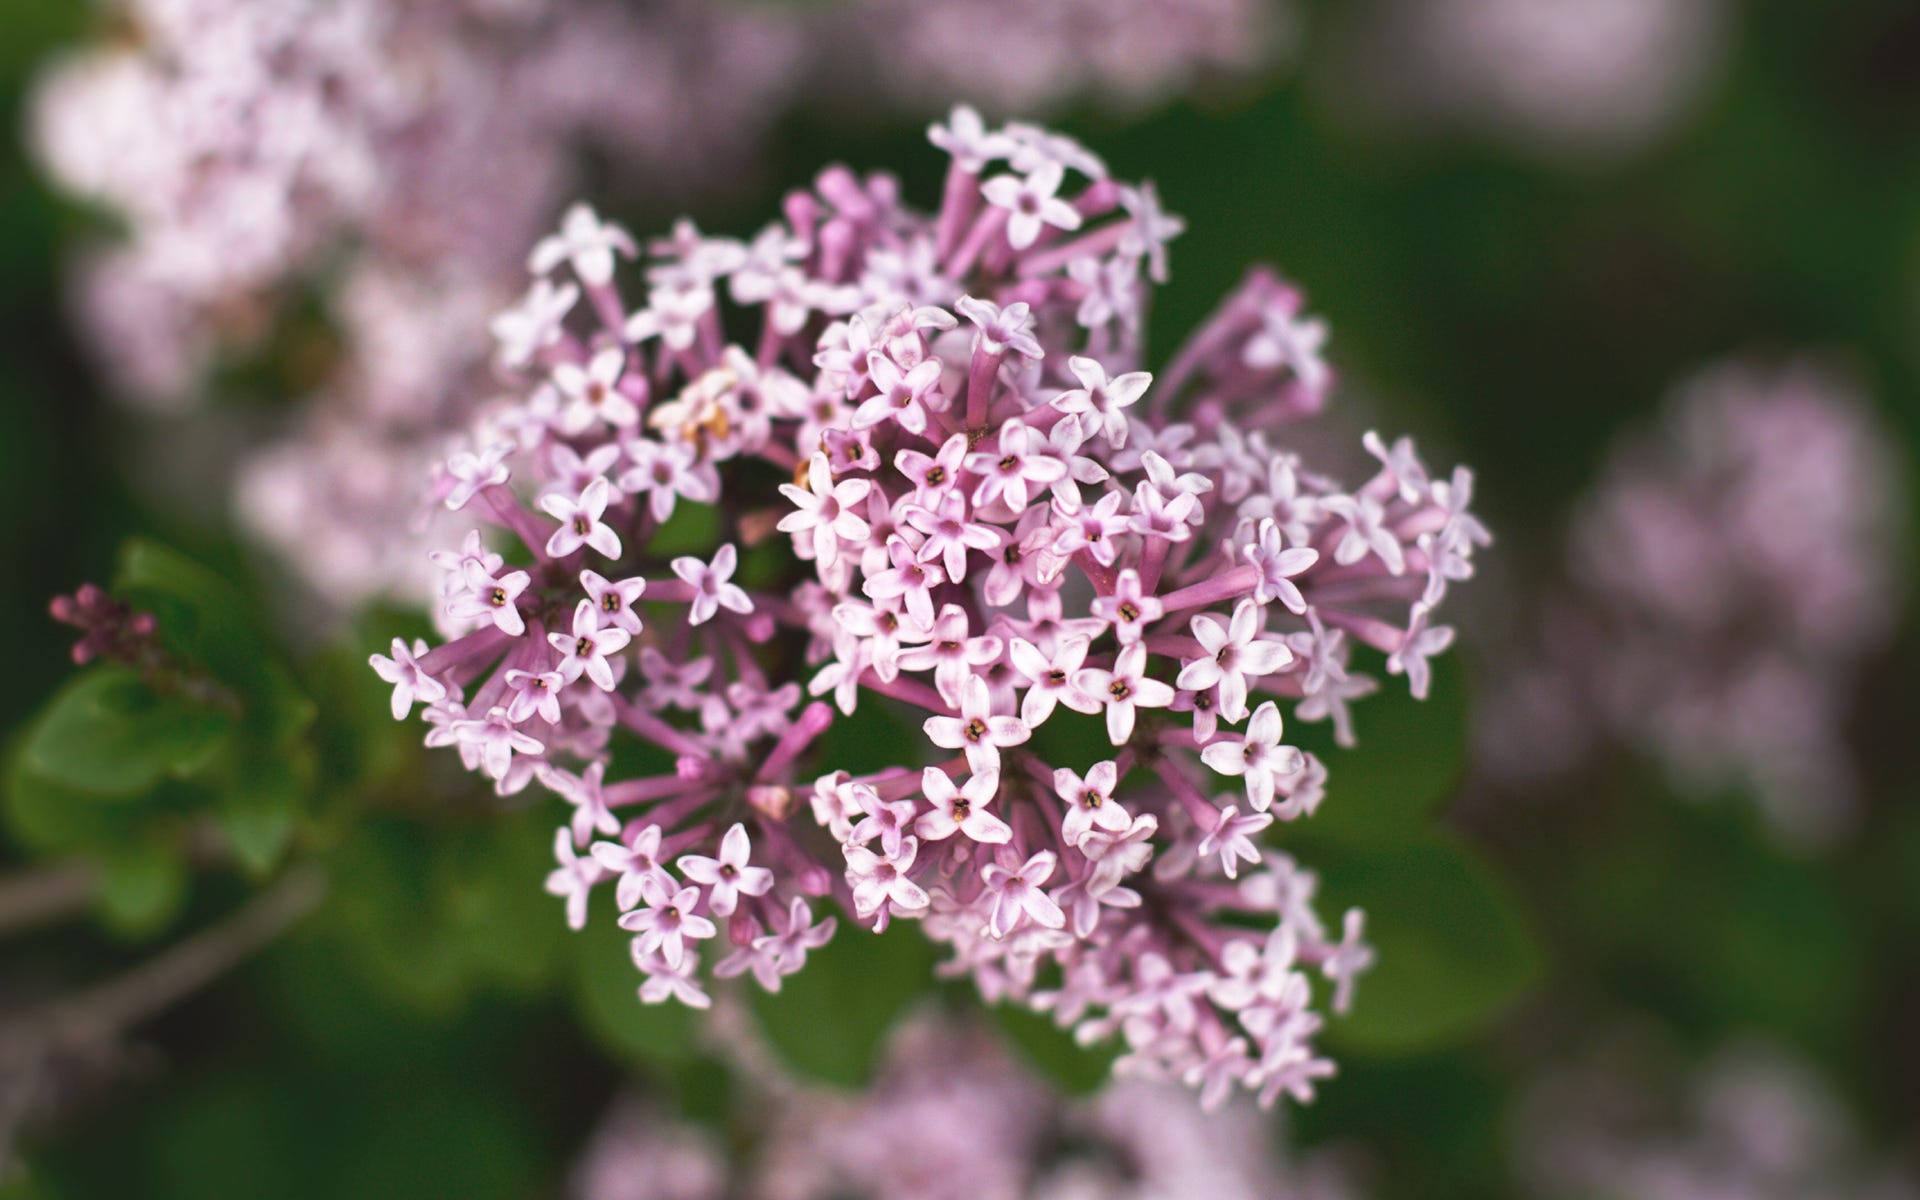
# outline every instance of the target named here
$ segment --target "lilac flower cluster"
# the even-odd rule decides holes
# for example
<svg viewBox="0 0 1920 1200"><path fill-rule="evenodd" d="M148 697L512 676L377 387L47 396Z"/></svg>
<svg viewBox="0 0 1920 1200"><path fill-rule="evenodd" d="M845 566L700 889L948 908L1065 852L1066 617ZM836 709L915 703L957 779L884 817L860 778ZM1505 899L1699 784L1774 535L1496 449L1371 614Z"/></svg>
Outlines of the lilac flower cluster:
<svg viewBox="0 0 1920 1200"><path fill-rule="evenodd" d="M1310 816L1323 798L1325 767L1282 740L1282 705L1352 741L1348 704L1377 685L1349 664L1355 643L1378 651L1419 697L1453 632L1432 616L1487 534L1470 513L1471 474L1431 478L1407 440L1364 439L1379 469L1348 491L1285 450L1282 432L1326 403L1325 325L1271 272L1253 272L1155 380L1139 368L1141 322L1180 221L1073 141L1028 125L991 129L963 107L930 136L951 158L941 209L927 217L901 205L893 179L831 167L749 243L703 235L688 221L648 247L644 300L627 301L616 268L641 247L582 207L532 252L533 288L494 324L502 362L526 378L525 398L490 408L437 472L444 507L514 538L513 563L477 529L439 553L445 644L375 656L399 715L425 701L432 745L453 745L505 793L538 779L575 806L550 884L580 926L595 888L611 882L650 999L708 1003L698 970L710 945L719 977L750 973L771 989L832 932L813 907L828 895L864 924L918 918L985 994L1045 1010L1086 1041L1123 1036L1128 1071L1182 1078L1216 1105L1236 1086L1306 1100L1333 1065L1314 1052L1313 972L1330 981L1338 1010L1371 957L1354 910L1334 937L1313 911L1314 875L1260 842L1271 825ZM926 740L886 769L854 775L808 753L823 731L864 707L912 713ZM629 779L615 734L652 755ZM667 549L684 528L700 528L700 553ZM807 802L819 830L790 822Z"/></svg>
<svg viewBox="0 0 1920 1200"><path fill-rule="evenodd" d="M1779 836L1798 845L1819 845L1847 829L1857 801L1857 786L1842 727L1860 665L1889 635L1898 604L1904 494L1900 470L1862 397L1849 384L1812 364L1773 369L1733 362L1707 370L1680 386L1659 426L1631 435L1615 450L1577 514L1571 541L1570 592L1551 601L1534 643L1516 651L1483 721L1488 764L1502 778L1526 781L1551 768L1570 769L1606 738L1649 754L1690 794L1709 794L1731 787L1751 791Z"/></svg>
<svg viewBox="0 0 1920 1200"><path fill-rule="evenodd" d="M1558 1068L1524 1092L1513 1139L1524 1196L1588 1200L1799 1200L1816 1196L1838 1200L1915 1200L1920 1194L1914 1163L1875 1155L1838 1099L1808 1063L1769 1041L1748 1040L1729 1042L1688 1073L1677 1072L1640 1037L1618 1036L1603 1044L1602 1054Z"/></svg>
<svg viewBox="0 0 1920 1200"><path fill-rule="evenodd" d="M1269 1124L1249 1102L1209 1116L1198 1113L1177 1088L1135 1081L1120 1083L1089 1099L1068 1101L1019 1068L985 1030L916 1015L894 1032L877 1079L854 1095L814 1088L769 1072L750 1073L743 1088L746 1125L760 1132L749 1154L728 1154L698 1125L662 1118L633 1097L621 1100L602 1123L574 1171L570 1194L578 1200L716 1200L726 1196L768 1200L965 1200L976 1197L1023 1197L1032 1200L1137 1200L1186 1195L1217 1200L1332 1200L1357 1194L1343 1164L1321 1153L1296 1159L1275 1152Z"/></svg>

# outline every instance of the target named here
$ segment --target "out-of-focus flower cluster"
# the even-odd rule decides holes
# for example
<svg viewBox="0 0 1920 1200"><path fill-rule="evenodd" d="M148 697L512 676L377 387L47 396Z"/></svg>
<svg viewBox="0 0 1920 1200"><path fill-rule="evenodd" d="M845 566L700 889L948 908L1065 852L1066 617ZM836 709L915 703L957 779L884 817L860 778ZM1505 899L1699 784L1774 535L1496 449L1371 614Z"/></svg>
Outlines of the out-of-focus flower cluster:
<svg viewBox="0 0 1920 1200"><path fill-rule="evenodd" d="M1445 122L1500 137L1547 157L1569 161L1610 160L1643 148L1671 132L1711 83L1731 38L1732 6L1724 0L1382 0L1365 8L1354 32L1353 59L1341 73L1340 86L1392 118L1411 123Z"/></svg>
<svg viewBox="0 0 1920 1200"><path fill-rule="evenodd" d="M1814 845L1844 830L1857 802L1854 769L1843 730L1860 665L1888 638L1900 591L1904 490L1897 463L1863 398L1841 379L1808 364L1775 369L1733 363L1708 370L1680 387L1658 427L1629 437L1613 453L1576 518L1569 563L1573 592L1549 601L1535 643L1512 655L1503 686L1484 711L1482 737L1497 775L1521 781L1574 767L1604 738L1651 754L1689 793L1750 789L1783 839Z"/></svg>
<svg viewBox="0 0 1920 1200"><path fill-rule="evenodd" d="M602 1124L573 1175L574 1200L829 1200L969 1200L980 1197L1032 1200L1171 1200L1177 1196L1221 1200L1332 1200L1357 1194L1337 1161L1321 1156L1290 1164L1275 1152L1270 1125L1249 1102L1210 1116L1199 1113L1176 1088L1135 1081L1120 1083L1089 1099L1069 1102L1012 1063L992 1037L969 1027L916 1017L895 1031L886 1061L871 1087L854 1095L810 1088L777 1078L758 1078L747 1117L760 1136L750 1156L726 1155L708 1129L657 1117L635 1100L622 1101Z"/></svg>
<svg viewBox="0 0 1920 1200"><path fill-rule="evenodd" d="M431 744L450 744L506 793L537 779L575 805L550 885L582 925L594 890L613 891L650 999L708 1003L700 963L777 988L832 931L814 908L826 896L866 925L917 918L986 996L1044 1010L1086 1042L1121 1036L1128 1071L1183 1079L1216 1105L1236 1086L1306 1100L1333 1065L1311 1049L1322 1018L1309 976L1329 980L1338 1010L1371 957L1355 910L1331 933L1314 911L1315 875L1261 843L1270 826L1310 816L1322 799L1325 767L1282 740L1282 705L1352 741L1348 704L1377 686L1348 661L1355 643L1378 651L1419 697L1453 633L1432 615L1487 534L1469 512L1470 474L1431 478L1407 440L1363 439L1378 469L1348 490L1286 450L1285 430L1326 403L1325 327L1274 274L1254 271L1155 380L1138 366L1141 320L1181 222L1075 142L1030 125L989 128L964 107L930 135L951 157L941 209L928 217L903 206L892 178L829 168L750 243L704 236L688 221L647 247L644 299L629 301L615 269L641 247L582 207L532 253L533 289L494 324L502 364L525 377L525 396L490 408L437 472L436 497L475 529L439 551L444 645L395 645L374 663L395 688L395 715L425 701ZM869 757L895 764L854 776L810 752L830 724L877 708L920 729Z"/></svg>
<svg viewBox="0 0 1920 1200"><path fill-rule="evenodd" d="M1606 1044L1604 1054L1559 1070L1523 1093L1513 1134L1523 1194L1547 1200L1578 1197L1582 1200L1794 1200L1911 1200L1920 1195L1908 1164L1874 1154L1826 1084L1801 1060L1769 1042L1737 1042L1726 1045L1687 1076L1675 1079L1639 1037Z"/></svg>
<svg viewBox="0 0 1920 1200"><path fill-rule="evenodd" d="M752 14L671 2L629 7L557 0L435 0L398 6L371 0L117 0L105 14L113 34L55 67L39 89L34 130L43 159L66 187L109 208L128 234L87 271L85 309L104 353L138 391L172 396L194 383L200 361L236 323L255 322L287 281L345 265L343 320L384 341L370 346L359 369L383 372L373 404L424 405L415 376L444 379L431 360L453 352L444 309L393 327L430 295L493 283L575 181L579 146L591 140L627 167L683 181L726 168L766 122L791 71L792 50ZM395 263L427 277L395 281ZM448 267L481 279L438 277Z"/></svg>
<svg viewBox="0 0 1920 1200"><path fill-rule="evenodd" d="M1298 35L1296 5L1262 0L1058 0L1040 5L1013 0L965 0L927 4L919 0L853 0L826 11L822 41L864 56L868 69L850 74L866 103L877 85L903 104L937 110L958 97L969 98L1007 114L1040 112L1079 97L1125 108L1144 108L1228 77L1247 74L1291 53Z"/></svg>

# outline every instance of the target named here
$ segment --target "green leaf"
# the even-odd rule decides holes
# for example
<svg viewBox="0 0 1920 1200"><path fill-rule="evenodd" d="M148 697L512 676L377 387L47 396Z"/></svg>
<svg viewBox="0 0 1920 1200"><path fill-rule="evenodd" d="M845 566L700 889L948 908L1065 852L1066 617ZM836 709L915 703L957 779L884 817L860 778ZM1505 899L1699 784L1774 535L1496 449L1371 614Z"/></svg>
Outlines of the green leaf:
<svg viewBox="0 0 1920 1200"><path fill-rule="evenodd" d="M232 717L183 696L157 696L129 668L103 665L80 675L60 691L30 735L23 752L27 768L43 777L104 796L136 797L164 778L186 779L202 769L223 748L233 727Z"/></svg>
<svg viewBox="0 0 1920 1200"><path fill-rule="evenodd" d="M1331 916L1355 905L1367 911L1367 936L1378 954L1374 967L1359 979L1352 1013L1330 1022L1329 1036L1361 1053L1396 1054L1428 1049L1467 1035L1509 1005L1535 981L1540 970L1537 940L1502 878L1472 850L1455 840L1436 836L1340 856L1323 869L1324 910Z"/></svg>
<svg viewBox="0 0 1920 1200"><path fill-rule="evenodd" d="M296 823L311 792L314 771L312 754L291 753L280 755L255 755L242 764L236 778L226 783L217 806L218 819L230 845L242 865L257 878L265 875L278 861L292 839Z"/></svg>
<svg viewBox="0 0 1920 1200"><path fill-rule="evenodd" d="M1359 701L1353 706L1358 744L1347 750L1334 745L1330 723L1288 722L1285 740L1319 756L1328 768L1327 798L1307 823L1314 838L1362 847L1423 835L1445 800L1451 797L1464 769L1468 736L1465 673L1455 657L1435 660L1433 683L1427 700L1414 700L1400 678L1384 677L1382 691Z"/></svg>
<svg viewBox="0 0 1920 1200"><path fill-rule="evenodd" d="M329 872L333 880L324 914L326 930L338 940L343 958L389 995L420 1010L445 1011L458 1006L462 984L454 954L438 929L435 894L428 877L432 848L432 835L420 825L396 818L377 818L360 821L329 858Z"/></svg>
<svg viewBox="0 0 1920 1200"><path fill-rule="evenodd" d="M187 867L176 849L162 843L137 843L117 849L103 858L100 903L102 914L109 924L130 936L156 932L176 915L186 893Z"/></svg>
<svg viewBox="0 0 1920 1200"><path fill-rule="evenodd" d="M101 848L117 843L134 834L145 815L143 809L128 804L103 804L98 793L76 788L33 769L24 753L15 753L9 765L4 798L7 827L24 845L44 853L60 853Z"/></svg>
<svg viewBox="0 0 1920 1200"><path fill-rule="evenodd" d="M934 951L910 922L897 922L878 937L843 918L835 940L810 955L804 970L785 978L780 993L752 992L753 1008L772 1045L789 1066L807 1076L852 1088L870 1080L886 1035L896 1017L918 996L927 991Z"/></svg>
<svg viewBox="0 0 1920 1200"><path fill-rule="evenodd" d="M525 993L550 985L568 937L561 904L541 889L552 839L552 823L536 811L522 814L488 814L481 821L450 827L388 817L362 821L330 857L333 878L327 922L349 958L373 981L395 997L424 1011L457 1009L480 987L494 985Z"/></svg>
<svg viewBox="0 0 1920 1200"><path fill-rule="evenodd" d="M244 699L246 725L273 746L286 745L307 729L317 714L312 701L304 695L242 592L231 582L179 553L153 542L135 538L123 547L114 592L155 615L161 640L185 662L201 666Z"/></svg>
<svg viewBox="0 0 1920 1200"><path fill-rule="evenodd" d="M244 597L232 583L169 547L143 539L131 539L122 546L113 591L137 608L154 612L160 639L179 656L224 674L221 668L241 663L264 649L264 640L250 619Z"/></svg>
<svg viewBox="0 0 1920 1200"><path fill-rule="evenodd" d="M1061 1029L1045 1016L1011 1004L1001 1004L991 1010L994 1023L1014 1050L1018 1058L1048 1081L1070 1094L1081 1095L1096 1091L1110 1080L1112 1063L1118 1057L1118 1048L1112 1045L1080 1046L1069 1031Z"/></svg>
<svg viewBox="0 0 1920 1200"><path fill-rule="evenodd" d="M544 891L543 880L553 868L552 848L555 819L549 806L538 804L520 813L492 815L482 823L437 836L431 885L438 899L445 936L456 950L464 970L476 978L522 991L532 991L548 984L559 967L570 932L565 925L563 903Z"/></svg>

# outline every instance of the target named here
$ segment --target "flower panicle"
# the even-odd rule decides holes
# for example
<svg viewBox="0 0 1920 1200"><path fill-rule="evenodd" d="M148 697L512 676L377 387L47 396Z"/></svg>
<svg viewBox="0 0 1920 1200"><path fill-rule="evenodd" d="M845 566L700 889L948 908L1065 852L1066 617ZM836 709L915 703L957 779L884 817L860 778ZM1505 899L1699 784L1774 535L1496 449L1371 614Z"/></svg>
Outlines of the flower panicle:
<svg viewBox="0 0 1920 1200"><path fill-rule="evenodd" d="M916 918L985 993L1047 1011L1085 1040L1123 1039L1126 1070L1182 1078L1216 1105L1236 1086L1305 1100L1333 1065L1314 1052L1313 976L1326 981L1340 1010L1370 957L1357 911L1332 935L1313 912L1314 875L1260 842L1271 827L1311 815L1324 797L1325 765L1282 740L1283 708L1352 742L1349 704L1379 686L1350 661L1366 645L1421 696L1453 633L1433 615L1489 537L1470 510L1472 475L1430 476L1409 440L1362 439L1378 469L1348 490L1285 448L1288 427L1321 411L1332 386L1324 325L1278 275L1256 270L1156 379L1139 361L1148 298L1183 223L1072 140L1028 125L991 128L963 107L929 136L952 160L937 212L907 209L891 176L828 168L753 239L712 238L685 221L647 245L580 205L531 255L532 289L495 323L499 363L522 393L486 411L436 471L434 501L476 526L460 546L439 550L441 645L395 643L374 665L394 684L397 717L424 700L431 744L452 745L504 793L538 780L574 805L549 884L581 925L593 890L611 882L650 1000L708 1001L697 968L712 947L719 977L750 973L771 989L833 931L812 914L827 899L866 926ZM820 736L865 705L914 714L925 740L880 769L855 773L820 753ZM1080 719L1112 750L1101 762L1077 760L1045 726ZM625 743L657 765L639 778L606 778ZM645 257L641 288L629 294L621 264Z"/></svg>

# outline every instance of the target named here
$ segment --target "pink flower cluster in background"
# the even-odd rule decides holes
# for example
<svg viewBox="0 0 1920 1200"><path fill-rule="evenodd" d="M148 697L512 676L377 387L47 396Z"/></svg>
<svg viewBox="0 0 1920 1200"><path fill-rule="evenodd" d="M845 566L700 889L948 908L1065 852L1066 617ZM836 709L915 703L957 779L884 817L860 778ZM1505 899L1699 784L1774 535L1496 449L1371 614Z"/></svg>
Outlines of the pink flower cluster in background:
<svg viewBox="0 0 1920 1200"><path fill-rule="evenodd" d="M1578 1197L1582 1200L1770 1200L1913 1200L1920 1195L1909 1164L1877 1153L1824 1081L1799 1057L1770 1041L1751 1039L1728 1042L1688 1072L1681 1072L1643 1036L1621 1033L1596 1045L1595 1053L1547 1074L1523 1093L1511 1134L1523 1195L1549 1200Z"/></svg>
<svg viewBox="0 0 1920 1200"><path fill-rule="evenodd" d="M1610 164L1670 137L1713 85L1733 37L1737 7L1729 0L1377 0L1336 14L1335 23L1345 23L1327 60L1338 65L1325 76L1350 107L1370 108L1398 124L1458 128L1501 139L1540 157L1574 165Z"/></svg>
<svg viewBox="0 0 1920 1200"><path fill-rule="evenodd" d="M1900 589L1904 488L1897 462L1864 397L1833 373L1805 364L1774 369L1734 362L1706 370L1679 387L1657 427L1632 434L1615 449L1576 516L1570 550L1570 589L1545 601L1531 642L1511 653L1482 715L1480 739L1495 777L1519 784L1576 769L1609 740L1647 753L1689 794L1708 795L1730 788L1752 793L1771 828L1791 844L1816 847L1845 831L1855 813L1858 785L1844 729L1859 671L1890 635Z"/></svg>
<svg viewBox="0 0 1920 1200"><path fill-rule="evenodd" d="M1293 1162L1276 1153L1269 1124L1245 1101L1211 1117L1198 1112L1176 1088L1136 1081L1120 1083L1084 1100L1067 1100L1012 1063L988 1031L922 1015L908 1020L893 1034L879 1075L866 1090L850 1094L802 1085L766 1069L750 1075L740 1116L757 1134L751 1154L727 1153L704 1128L658 1116L635 1097L619 1101L597 1130L575 1170L570 1193L576 1200L828 1200L971 1200L978 1197L1021 1197L1033 1200L1152 1200L1199 1196L1212 1200L1337 1200L1358 1194L1342 1163L1324 1154Z"/></svg>
<svg viewBox="0 0 1920 1200"><path fill-rule="evenodd" d="M136 394L188 400L219 343L257 330L288 283L306 279L341 291L345 323L378 332L395 308L411 309L422 296L393 297L395 271L423 273L418 288L490 306L510 283L513 257L575 185L582 147L596 144L625 169L684 187L729 171L772 119L797 60L791 39L751 10L661 1L637 6L536 0L118 0L108 14L118 32L57 65L39 86L34 131L43 160L66 188L109 209L127 231L85 271L83 307L108 362ZM362 369L393 372L369 403L429 404L408 374L451 383L429 365L461 322L418 318L411 331L439 329L439 343L389 334L402 362L368 351Z"/></svg>
<svg viewBox="0 0 1920 1200"><path fill-rule="evenodd" d="M1204 92L1291 56L1300 35L1298 6L1286 0L1057 0L1041 5L1012 0L849 0L823 8L815 43L862 57L864 69L841 77L858 81L858 99L869 105L876 86L894 105L935 111L962 97L1007 114L1043 112L1078 99L1106 107L1143 111L1174 96Z"/></svg>

